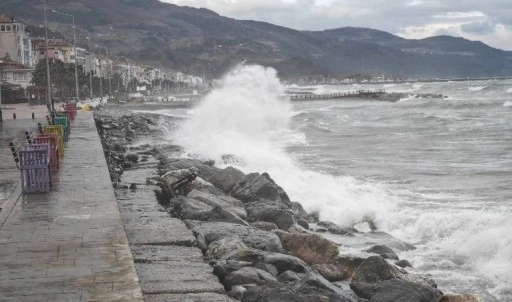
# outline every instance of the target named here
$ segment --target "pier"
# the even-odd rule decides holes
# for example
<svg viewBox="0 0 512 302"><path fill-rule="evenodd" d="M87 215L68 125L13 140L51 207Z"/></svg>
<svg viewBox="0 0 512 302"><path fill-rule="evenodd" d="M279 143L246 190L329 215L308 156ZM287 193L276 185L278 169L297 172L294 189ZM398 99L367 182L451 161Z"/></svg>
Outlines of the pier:
<svg viewBox="0 0 512 302"><path fill-rule="evenodd" d="M346 98L376 98L386 94L386 91L382 89L375 90L359 90L342 92L338 93L324 94L314 94L310 93L306 94L292 94L286 96L292 101L318 100L324 100Z"/></svg>

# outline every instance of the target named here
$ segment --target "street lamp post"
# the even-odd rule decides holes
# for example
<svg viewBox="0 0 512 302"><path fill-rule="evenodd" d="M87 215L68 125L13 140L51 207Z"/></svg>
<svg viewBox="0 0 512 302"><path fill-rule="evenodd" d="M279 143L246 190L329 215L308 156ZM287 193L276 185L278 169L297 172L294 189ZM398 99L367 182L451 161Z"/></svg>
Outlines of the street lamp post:
<svg viewBox="0 0 512 302"><path fill-rule="evenodd" d="M78 102L80 100L79 95L78 73L78 60L76 46L76 33L75 20L74 15L69 14L60 12L55 10L50 10L54 13L70 17L72 18L73 26L73 45L75 60L74 58L75 64L75 82L76 96Z"/></svg>
<svg viewBox="0 0 512 302"><path fill-rule="evenodd" d="M43 0L44 4L44 13L45 33L45 57L46 61L47 81L47 107L50 112L52 108L51 109L50 103L51 105L51 96L52 98L51 89L50 68L49 62L48 47L48 34L47 17L46 4L46 0Z"/></svg>

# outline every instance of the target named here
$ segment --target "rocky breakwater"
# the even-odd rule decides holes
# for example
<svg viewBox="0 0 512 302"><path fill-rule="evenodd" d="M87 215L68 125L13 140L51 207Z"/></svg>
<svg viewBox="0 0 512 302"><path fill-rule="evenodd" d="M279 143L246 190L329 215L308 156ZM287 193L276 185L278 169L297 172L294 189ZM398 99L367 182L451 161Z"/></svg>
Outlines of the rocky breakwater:
<svg viewBox="0 0 512 302"><path fill-rule="evenodd" d="M411 265L407 260L400 260L395 251L413 249L413 246L378 230L370 220L354 228L344 228L328 221L319 221L318 214L306 212L300 203L291 201L285 191L266 173L245 173L233 167L222 169L215 167L214 162L182 157L182 148L170 145L127 147L136 137L156 131L155 119L148 115L133 114L116 116L111 112L96 115L98 130L101 136L114 185L120 189L132 187L130 191L144 190L133 183L122 184L119 180L124 170L143 169L142 161L148 160L156 166L156 174L137 182L155 187L158 201L168 213L169 219L182 220L193 233L195 240L194 244L202 250L204 260L208 262L229 296L242 301L405 301L409 302L462 301L477 301L476 297L469 294L459 295L444 295L437 287L434 281L425 276L410 273L405 269ZM346 240L346 244L338 244L324 237L337 236ZM353 254L354 247L362 247L361 242L370 242L372 246L361 249L359 253ZM152 258L144 258L142 263L158 263ZM154 243L147 243L155 250L160 248ZM139 249L148 249L141 246L135 248L135 259ZM211 294L205 298L197 301L209 301ZM143 280L152 276L138 276ZM155 294L150 287L146 292ZM156 293L164 292L160 288Z"/></svg>
<svg viewBox="0 0 512 302"><path fill-rule="evenodd" d="M427 277L409 273L403 268L411 265L405 260L399 260L393 249L385 245L375 245L357 257L339 254L345 248L309 229L312 224L315 230L351 237L362 236L356 229L340 227L331 222L319 222L317 214L306 212L300 203L291 201L285 191L266 173L255 173L245 174L232 166L222 169L214 167L213 162L187 158L172 158L161 156L158 198L172 216L183 219L193 231L198 245L213 268L213 272L219 279L231 297L243 301L384 301L432 302L447 298L437 287L435 282ZM367 238L376 237L397 249L411 249L415 247L375 230Z"/></svg>

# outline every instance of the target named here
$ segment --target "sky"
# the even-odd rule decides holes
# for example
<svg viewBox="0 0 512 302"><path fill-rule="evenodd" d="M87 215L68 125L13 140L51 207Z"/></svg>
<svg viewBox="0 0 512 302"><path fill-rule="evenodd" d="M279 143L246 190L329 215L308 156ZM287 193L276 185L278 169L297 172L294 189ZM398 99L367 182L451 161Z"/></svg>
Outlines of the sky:
<svg viewBox="0 0 512 302"><path fill-rule="evenodd" d="M436 35L449 35L474 40L479 40L493 47L512 51L512 0L160 0L182 6L201 7L210 9L224 16L242 20L252 20L263 21L299 30L322 30L349 26L358 27L367 27L386 31L405 38L419 39Z"/></svg>

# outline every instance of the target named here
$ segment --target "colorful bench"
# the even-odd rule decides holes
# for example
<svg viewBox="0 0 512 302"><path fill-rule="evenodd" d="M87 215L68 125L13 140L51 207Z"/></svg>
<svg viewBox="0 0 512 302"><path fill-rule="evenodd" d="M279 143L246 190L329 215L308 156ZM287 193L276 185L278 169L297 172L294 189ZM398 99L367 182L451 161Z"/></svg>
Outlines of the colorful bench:
<svg viewBox="0 0 512 302"><path fill-rule="evenodd" d="M57 116L52 120L54 121L53 125L58 125L62 126L63 131L63 135L64 141L68 141L69 139L70 130L69 126L68 119L67 117L61 117Z"/></svg>
<svg viewBox="0 0 512 302"><path fill-rule="evenodd" d="M21 173L21 183L23 194L41 192L46 193L50 191L51 183L51 167L50 144L33 144L20 148L17 138L9 143L13 155L17 166Z"/></svg>
<svg viewBox="0 0 512 302"><path fill-rule="evenodd" d="M69 118L74 121L75 115L76 117L77 109L77 105L74 103L65 103L67 104L63 105L64 109L68 114L69 112Z"/></svg>
<svg viewBox="0 0 512 302"><path fill-rule="evenodd" d="M34 144L49 144L50 146L51 167L53 172L58 171L59 167L60 169L59 162L59 136L56 134L48 134L44 135L39 135L32 140Z"/></svg>
<svg viewBox="0 0 512 302"><path fill-rule="evenodd" d="M47 126L43 126L43 134L57 134L58 136L58 143L57 141L58 147L58 154L61 159L64 155L64 150L63 135L64 135L63 131L63 127L60 125L51 125Z"/></svg>

